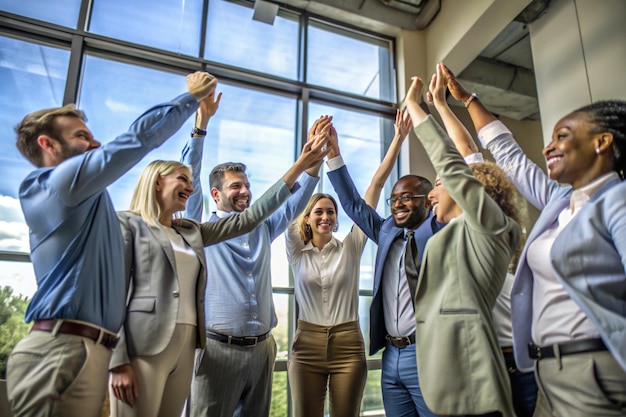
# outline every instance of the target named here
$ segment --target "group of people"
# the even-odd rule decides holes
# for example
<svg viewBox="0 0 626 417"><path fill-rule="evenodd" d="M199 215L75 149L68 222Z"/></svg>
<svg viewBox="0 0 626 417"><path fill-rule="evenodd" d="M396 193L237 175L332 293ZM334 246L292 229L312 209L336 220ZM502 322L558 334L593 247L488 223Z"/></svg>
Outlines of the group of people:
<svg viewBox="0 0 626 417"><path fill-rule="evenodd" d="M126 132L102 147L85 125L85 115L72 105L31 113L17 127L19 149L37 168L20 185L20 199L30 231L31 255L39 287L25 314L32 331L15 347L8 362L8 393L14 416L97 416L108 385L112 416L180 416L186 401L191 417L269 416L276 345L271 330L278 324L272 299L271 242L285 232L287 258L293 273L298 320L288 367L293 413L296 417L322 417L327 394L332 417L358 417L367 374L364 340L358 324L359 259L368 238L378 245L370 317L370 355L383 349L381 387L386 416L617 416L626 414L626 247L624 179L626 143L626 101L602 101L576 110L557 122L551 142L545 148L548 176L525 156L508 129L440 63L428 86L428 97L443 120L445 131L421 105L423 81L415 76L395 120L395 136L362 199L341 156L338 135L331 116L321 116L311 127L301 154L292 167L254 204L244 163L217 164L209 174L210 193L218 210L204 223L201 164L208 123L220 106L215 77L201 71L187 76L188 92L143 114ZM141 173L128 211L115 212L105 188L172 135L195 112L195 127L179 161L153 161ZM433 183L424 177L406 174L395 183L387 200L392 216L383 218L375 207L411 127L423 145L438 175ZM324 158L341 207L355 223L342 241L336 237L339 203L329 194L315 193ZM446 91L466 106L481 142L496 160L486 163L471 136L447 105ZM526 239L522 234L520 205L515 189L543 212Z"/></svg>

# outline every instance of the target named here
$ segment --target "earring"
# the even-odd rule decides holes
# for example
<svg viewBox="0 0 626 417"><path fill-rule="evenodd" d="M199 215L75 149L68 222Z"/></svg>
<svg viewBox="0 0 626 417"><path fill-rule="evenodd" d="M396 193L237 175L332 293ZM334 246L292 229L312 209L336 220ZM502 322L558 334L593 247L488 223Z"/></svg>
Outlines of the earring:
<svg viewBox="0 0 626 417"><path fill-rule="evenodd" d="M335 232L337 232L339 227L339 222L337 221L334 226L332 231Z"/></svg>
<svg viewBox="0 0 626 417"><path fill-rule="evenodd" d="M598 156L601 152L601 150L598 146L595 150L596 154L598 154Z"/></svg>

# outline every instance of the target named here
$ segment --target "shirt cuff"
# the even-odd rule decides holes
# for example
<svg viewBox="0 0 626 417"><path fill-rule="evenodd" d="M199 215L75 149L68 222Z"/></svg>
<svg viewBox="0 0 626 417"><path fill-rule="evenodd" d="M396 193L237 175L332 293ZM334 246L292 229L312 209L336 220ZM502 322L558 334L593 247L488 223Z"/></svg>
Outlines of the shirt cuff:
<svg viewBox="0 0 626 417"><path fill-rule="evenodd" d="M481 163L485 162L484 161L483 155L480 153L474 153L464 157L466 164Z"/></svg>
<svg viewBox="0 0 626 417"><path fill-rule="evenodd" d="M345 164L343 160L341 155L339 155L335 157L326 161L329 171L333 171L338 169L344 166Z"/></svg>
<svg viewBox="0 0 626 417"><path fill-rule="evenodd" d="M478 133L478 137L483 147L486 148L489 143L499 136L503 134L507 134L512 135L509 129L499 120L494 120L483 127Z"/></svg>

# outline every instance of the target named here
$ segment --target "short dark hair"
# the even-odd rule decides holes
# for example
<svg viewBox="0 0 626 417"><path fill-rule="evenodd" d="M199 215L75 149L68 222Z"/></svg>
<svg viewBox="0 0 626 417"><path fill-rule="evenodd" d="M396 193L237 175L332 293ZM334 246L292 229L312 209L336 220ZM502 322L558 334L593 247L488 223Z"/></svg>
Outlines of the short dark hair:
<svg viewBox="0 0 626 417"><path fill-rule="evenodd" d="M594 126L592 133L610 132L613 136L612 148L613 150L613 170L617 172L623 180L626 175L626 101L622 100L602 100L582 107L571 113L584 113L588 118L588 122Z"/></svg>
<svg viewBox="0 0 626 417"><path fill-rule="evenodd" d="M221 190L224 180L226 172L240 172L246 174L246 165L242 163L236 162L227 162L225 163L219 164L213 168L209 176L209 184L211 189L214 188Z"/></svg>
<svg viewBox="0 0 626 417"><path fill-rule="evenodd" d="M418 189L417 191L421 194L428 195L433 188L432 183L426 178L418 175L411 174L400 177L396 183L396 184L402 180L409 179L418 180Z"/></svg>

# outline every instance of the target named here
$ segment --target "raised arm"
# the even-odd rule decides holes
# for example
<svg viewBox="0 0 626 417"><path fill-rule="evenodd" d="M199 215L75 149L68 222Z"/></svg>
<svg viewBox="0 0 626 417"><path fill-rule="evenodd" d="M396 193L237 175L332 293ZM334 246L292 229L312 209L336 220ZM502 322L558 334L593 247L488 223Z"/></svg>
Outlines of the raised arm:
<svg viewBox="0 0 626 417"><path fill-rule="evenodd" d="M436 73L432 76L429 87L428 97L435 107L442 119L445 128L460 154L465 158L471 155L479 153L479 149L469 132L452 111L449 106L446 100L446 92L449 79L444 69L445 67L443 63L437 63Z"/></svg>
<svg viewBox="0 0 626 417"><path fill-rule="evenodd" d="M518 190L530 203L540 210L544 208L554 192L562 188L554 181L550 180L546 173L527 157L504 124L485 108L478 98L474 98L463 86L449 69L444 64L442 70L448 80L448 87L453 97L461 102L465 103L483 147L487 148L493 156L498 166L502 168Z"/></svg>
<svg viewBox="0 0 626 417"><path fill-rule="evenodd" d="M203 196L202 185L200 177L201 173L204 141L208 124L219 108L222 95L221 91L215 99L215 88L208 96L199 103L199 107L196 113L195 127L189 140L183 149L181 156L181 162L191 167L192 171L192 183L194 191L188 200L184 217L190 218L199 222L202 220L203 208Z"/></svg>
<svg viewBox="0 0 626 417"><path fill-rule="evenodd" d="M409 133L411 128L411 120L408 116L406 109L396 110L396 119L394 125L395 135L380 165L373 176L370 184L365 192L364 199L368 205L375 209L379 200L380 194L384 187L384 185L392 170L400 152L402 144Z"/></svg>

